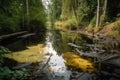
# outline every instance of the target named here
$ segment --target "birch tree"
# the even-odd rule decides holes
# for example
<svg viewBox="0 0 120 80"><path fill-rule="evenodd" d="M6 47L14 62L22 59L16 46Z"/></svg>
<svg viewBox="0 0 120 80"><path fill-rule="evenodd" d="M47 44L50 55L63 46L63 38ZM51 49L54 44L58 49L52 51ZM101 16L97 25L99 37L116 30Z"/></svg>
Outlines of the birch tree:
<svg viewBox="0 0 120 80"><path fill-rule="evenodd" d="M104 0L103 11L102 10L103 13L100 18L100 27L102 25L104 21L106 16L107 4L107 0Z"/></svg>
<svg viewBox="0 0 120 80"><path fill-rule="evenodd" d="M27 27L29 24L29 4L28 0L26 0L26 10L27 22Z"/></svg>
<svg viewBox="0 0 120 80"><path fill-rule="evenodd" d="M97 12L96 23L96 27L100 26L99 25L100 15L100 0L97 0Z"/></svg>

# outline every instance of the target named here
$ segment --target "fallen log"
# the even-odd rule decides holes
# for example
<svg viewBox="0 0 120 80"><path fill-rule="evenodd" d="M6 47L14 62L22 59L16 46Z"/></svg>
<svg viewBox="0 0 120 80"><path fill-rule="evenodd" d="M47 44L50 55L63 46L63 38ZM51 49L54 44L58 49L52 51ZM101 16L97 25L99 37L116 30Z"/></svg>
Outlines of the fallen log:
<svg viewBox="0 0 120 80"><path fill-rule="evenodd" d="M110 76L112 78L113 76L114 80L116 78L120 78L120 76L116 74L107 72L105 71L101 71L102 76L103 75Z"/></svg>
<svg viewBox="0 0 120 80"><path fill-rule="evenodd" d="M89 57L95 58L99 58L99 56L96 52L86 53L81 51L76 48L75 50L80 54L78 55Z"/></svg>
<svg viewBox="0 0 120 80"><path fill-rule="evenodd" d="M21 64L14 67L11 69L18 69L23 68L30 65L32 63L23 63L25 64Z"/></svg>
<svg viewBox="0 0 120 80"><path fill-rule="evenodd" d="M0 40L3 39L14 36L26 33L29 31L22 31L20 32L19 32L8 34L0 36Z"/></svg>
<svg viewBox="0 0 120 80"><path fill-rule="evenodd" d="M16 38L27 38L27 37L35 35L35 33L30 33L23 35Z"/></svg>
<svg viewBox="0 0 120 80"><path fill-rule="evenodd" d="M116 67L120 68L120 57L118 58L112 59L108 61L108 60L101 63L105 64L108 64L112 66L116 66Z"/></svg>
<svg viewBox="0 0 120 80"><path fill-rule="evenodd" d="M83 72L78 76L76 80L77 80L86 73L88 72L85 71Z"/></svg>
<svg viewBox="0 0 120 80"><path fill-rule="evenodd" d="M120 56L118 55L108 55L110 56L106 56L106 58L100 57L102 58L98 61L93 62L95 63L99 63L110 60L118 58L120 58Z"/></svg>
<svg viewBox="0 0 120 80"><path fill-rule="evenodd" d="M92 44L82 44L88 47L93 47L102 48L103 46L104 45Z"/></svg>
<svg viewBox="0 0 120 80"><path fill-rule="evenodd" d="M117 50L110 50L111 53L115 53L120 54L120 52Z"/></svg>

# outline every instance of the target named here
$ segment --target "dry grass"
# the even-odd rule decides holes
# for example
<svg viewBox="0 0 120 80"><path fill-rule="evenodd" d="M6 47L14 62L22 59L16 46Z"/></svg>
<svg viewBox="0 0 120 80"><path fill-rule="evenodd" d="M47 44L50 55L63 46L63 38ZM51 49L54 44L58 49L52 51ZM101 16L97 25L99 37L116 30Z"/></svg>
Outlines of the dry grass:
<svg viewBox="0 0 120 80"><path fill-rule="evenodd" d="M120 27L120 26L116 26L119 25L120 25L120 20L119 20L117 21L116 21L110 24L105 26L99 33L101 33L105 35L110 35L115 36L113 35L118 35L118 29L116 28Z"/></svg>

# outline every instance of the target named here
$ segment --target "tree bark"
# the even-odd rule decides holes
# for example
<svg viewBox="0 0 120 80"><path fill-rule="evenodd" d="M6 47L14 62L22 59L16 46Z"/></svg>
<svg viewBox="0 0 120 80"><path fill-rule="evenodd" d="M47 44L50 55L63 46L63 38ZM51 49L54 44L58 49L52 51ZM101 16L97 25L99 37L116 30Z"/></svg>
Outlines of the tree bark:
<svg viewBox="0 0 120 80"><path fill-rule="evenodd" d="M103 15L105 16L106 14L107 4L107 0L105 0L104 4ZM104 17L104 18L105 18L105 17Z"/></svg>
<svg viewBox="0 0 120 80"><path fill-rule="evenodd" d="M102 25L104 20L105 20L106 14L107 4L107 0L104 1L103 9L103 13L100 18L100 27Z"/></svg>
<svg viewBox="0 0 120 80"><path fill-rule="evenodd" d="M96 27L100 26L99 25L99 21L100 13L100 0L97 0L97 12L96 23Z"/></svg>
<svg viewBox="0 0 120 80"><path fill-rule="evenodd" d="M29 4L28 0L26 0L26 10L27 22L27 27L29 24Z"/></svg>

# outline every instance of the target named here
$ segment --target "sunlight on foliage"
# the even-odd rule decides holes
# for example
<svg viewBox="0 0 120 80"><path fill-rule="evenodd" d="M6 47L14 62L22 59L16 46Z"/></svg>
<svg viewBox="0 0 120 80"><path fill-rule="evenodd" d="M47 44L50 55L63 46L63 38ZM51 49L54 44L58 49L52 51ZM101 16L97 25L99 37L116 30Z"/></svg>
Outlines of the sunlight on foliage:
<svg viewBox="0 0 120 80"><path fill-rule="evenodd" d="M95 71L95 66L94 68L93 63L88 60L85 59L79 56L72 52L66 52L66 54L65 52L63 56L66 61L66 63L65 61L66 65L80 69L84 71L88 71L91 72Z"/></svg>
<svg viewBox="0 0 120 80"><path fill-rule="evenodd" d="M70 20L62 21L56 21L55 23L55 27L56 29L65 30L76 30L77 28L77 22L73 19L68 19Z"/></svg>

